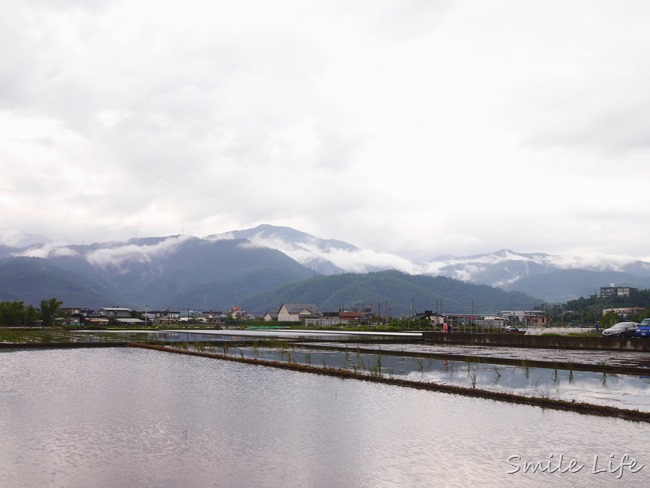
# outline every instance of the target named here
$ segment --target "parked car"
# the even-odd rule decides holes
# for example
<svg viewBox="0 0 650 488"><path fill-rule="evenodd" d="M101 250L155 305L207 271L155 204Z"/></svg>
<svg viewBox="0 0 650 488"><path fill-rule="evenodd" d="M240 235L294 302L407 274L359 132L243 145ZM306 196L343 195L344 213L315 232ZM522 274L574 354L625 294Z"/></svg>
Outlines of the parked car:
<svg viewBox="0 0 650 488"><path fill-rule="evenodd" d="M636 337L638 328L638 326L630 329L625 330L622 334L619 335L622 337L629 338Z"/></svg>
<svg viewBox="0 0 650 488"><path fill-rule="evenodd" d="M620 322L609 328L602 331L602 335L605 336L632 337L636 334L637 326L640 325L636 322Z"/></svg>
<svg viewBox="0 0 650 488"><path fill-rule="evenodd" d="M639 324L636 330L636 337L650 338L650 318L644 318Z"/></svg>

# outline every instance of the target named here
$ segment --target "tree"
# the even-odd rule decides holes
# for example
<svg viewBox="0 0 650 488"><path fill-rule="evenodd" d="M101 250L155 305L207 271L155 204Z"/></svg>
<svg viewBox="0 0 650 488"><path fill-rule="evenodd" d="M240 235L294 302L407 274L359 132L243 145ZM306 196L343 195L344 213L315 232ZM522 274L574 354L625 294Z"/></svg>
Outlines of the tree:
<svg viewBox="0 0 650 488"><path fill-rule="evenodd" d="M33 305L30 305L25 308L24 317L24 324L27 326L32 326L36 322L38 318L39 312Z"/></svg>
<svg viewBox="0 0 650 488"><path fill-rule="evenodd" d="M43 324L43 326L53 326L58 315L60 308L63 303L55 298L51 298L50 300L42 300L40 303L40 313Z"/></svg>
<svg viewBox="0 0 650 488"><path fill-rule="evenodd" d="M6 302L0 302L0 326L19 326L24 324L25 316L25 308L22 301L14 301L10 302L4 301Z"/></svg>
<svg viewBox="0 0 650 488"><path fill-rule="evenodd" d="M620 317L615 312L611 311L609 311L603 316L601 320L601 324L603 328L607 328L611 326L620 321Z"/></svg>
<svg viewBox="0 0 650 488"><path fill-rule="evenodd" d="M639 322L645 318L648 317L650 317L650 307L648 307L646 306L645 310L631 319L634 321Z"/></svg>

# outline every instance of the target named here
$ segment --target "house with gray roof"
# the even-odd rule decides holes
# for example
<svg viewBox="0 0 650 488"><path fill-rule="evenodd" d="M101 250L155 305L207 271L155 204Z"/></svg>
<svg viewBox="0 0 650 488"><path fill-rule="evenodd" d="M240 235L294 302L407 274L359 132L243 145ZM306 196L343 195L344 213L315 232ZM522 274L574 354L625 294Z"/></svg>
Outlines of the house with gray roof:
<svg viewBox="0 0 650 488"><path fill-rule="evenodd" d="M278 321L278 310L276 309L271 309L264 314L263 319L268 322L271 321Z"/></svg>
<svg viewBox="0 0 650 488"><path fill-rule="evenodd" d="M292 304L288 303L286 304L282 304L278 311L278 322L300 322L307 318L320 317L320 312L318 308L315 304Z"/></svg>

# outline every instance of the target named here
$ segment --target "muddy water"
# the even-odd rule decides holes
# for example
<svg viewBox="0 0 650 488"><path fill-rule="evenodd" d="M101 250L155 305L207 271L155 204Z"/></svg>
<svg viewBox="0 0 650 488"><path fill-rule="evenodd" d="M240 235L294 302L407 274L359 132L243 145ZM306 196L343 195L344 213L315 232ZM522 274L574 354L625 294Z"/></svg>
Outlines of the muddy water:
<svg viewBox="0 0 650 488"><path fill-rule="evenodd" d="M298 487L567 486L647 486L650 481L650 425L409 389L137 349L90 349L86 350L17 351L0 353L0 487L103 487L126 486L151 487Z"/></svg>

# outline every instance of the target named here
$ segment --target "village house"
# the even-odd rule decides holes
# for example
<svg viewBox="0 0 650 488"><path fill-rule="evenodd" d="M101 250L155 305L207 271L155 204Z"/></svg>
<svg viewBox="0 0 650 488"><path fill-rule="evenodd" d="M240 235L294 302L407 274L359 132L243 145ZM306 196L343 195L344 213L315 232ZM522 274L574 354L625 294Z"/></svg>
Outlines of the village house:
<svg viewBox="0 0 650 488"><path fill-rule="evenodd" d="M354 311L340 311L339 314L339 320L341 324L360 324L363 322L369 322L370 314L362 312Z"/></svg>
<svg viewBox="0 0 650 488"><path fill-rule="evenodd" d="M340 324L339 312L324 312L317 316L309 317L304 319L304 324L307 326L317 326L326 327L335 326Z"/></svg>
<svg viewBox="0 0 650 488"><path fill-rule="evenodd" d="M278 322L300 322L308 318L319 318L321 314L318 308L315 304L282 304L278 311Z"/></svg>
<svg viewBox="0 0 650 488"><path fill-rule="evenodd" d="M268 322L273 321L278 321L278 310L276 309L271 309L264 314L263 319L263 320Z"/></svg>
<svg viewBox="0 0 650 488"><path fill-rule="evenodd" d="M86 316L81 319L80 325L83 325L87 327L105 327L109 325L109 319L105 317L91 316Z"/></svg>
<svg viewBox="0 0 650 488"><path fill-rule="evenodd" d="M643 313L645 309L642 307L629 307L625 308L613 308L603 309L602 314L603 316L610 312L612 312L619 316L622 319L628 319L633 316Z"/></svg>
<svg viewBox="0 0 650 488"><path fill-rule="evenodd" d="M449 314L445 316L437 316L434 320L434 325L441 325L446 319L457 325L477 327L488 329L500 329L506 326L508 320L507 316L488 315L472 313L473 314ZM524 311L520 312L522 320L525 313ZM503 312L507 314L511 312Z"/></svg>
<svg viewBox="0 0 650 488"><path fill-rule="evenodd" d="M551 315L542 310L530 310L528 311L502 311L501 316L509 320L514 320L516 325L520 325L526 327L549 327L551 324Z"/></svg>
<svg viewBox="0 0 650 488"><path fill-rule="evenodd" d="M229 310L227 314L230 319L237 320L246 320L251 318L251 314L244 310L240 307L238 306L234 306Z"/></svg>
<svg viewBox="0 0 650 488"><path fill-rule="evenodd" d="M76 307L62 307L60 310L61 315L65 318L65 325L70 326L79 326L86 325L87 318L93 315L94 311L90 309L86 308Z"/></svg>
<svg viewBox="0 0 650 488"><path fill-rule="evenodd" d="M551 324L551 315L543 311L526 311L523 316L523 325L526 327L549 327Z"/></svg>
<svg viewBox="0 0 650 488"><path fill-rule="evenodd" d="M211 311L203 311L200 318L204 320L208 323L221 324L223 318L226 318L225 314L221 311L209 310Z"/></svg>
<svg viewBox="0 0 650 488"><path fill-rule="evenodd" d="M154 311L147 311L143 314L146 324L161 325L179 322L181 316L180 311L176 311L165 309L166 310Z"/></svg>
<svg viewBox="0 0 650 488"><path fill-rule="evenodd" d="M100 310L101 315L107 318L131 318L131 309L127 308L117 307L105 307Z"/></svg>
<svg viewBox="0 0 650 488"><path fill-rule="evenodd" d="M304 324L308 326L324 326L347 325L359 325L362 323L369 323L370 319L370 313L354 311L340 311L338 312L324 312L318 315L320 316L306 317L304 319Z"/></svg>
<svg viewBox="0 0 650 488"><path fill-rule="evenodd" d="M416 321L426 320L430 325L435 326L441 325L446 321L446 316L439 313L429 310L425 310L424 312L418 313L411 318L411 320ZM460 321L468 318L464 316L459 315L455 316L449 316L458 323L462 323Z"/></svg>

